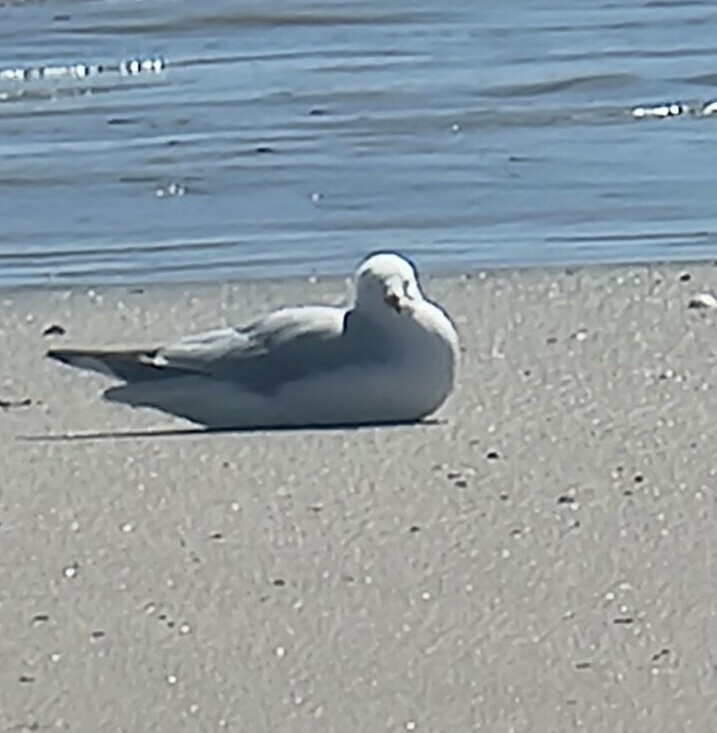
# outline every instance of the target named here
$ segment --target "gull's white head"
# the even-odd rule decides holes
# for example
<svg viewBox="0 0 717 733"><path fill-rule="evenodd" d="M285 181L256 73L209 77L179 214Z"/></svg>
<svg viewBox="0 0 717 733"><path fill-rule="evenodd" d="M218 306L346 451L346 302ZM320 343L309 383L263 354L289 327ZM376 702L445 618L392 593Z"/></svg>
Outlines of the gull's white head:
<svg viewBox="0 0 717 733"><path fill-rule="evenodd" d="M363 309L382 310L387 304L395 313L400 314L414 303L424 299L418 282L416 270L411 262L396 253L376 253L364 260L356 272L356 307Z"/></svg>

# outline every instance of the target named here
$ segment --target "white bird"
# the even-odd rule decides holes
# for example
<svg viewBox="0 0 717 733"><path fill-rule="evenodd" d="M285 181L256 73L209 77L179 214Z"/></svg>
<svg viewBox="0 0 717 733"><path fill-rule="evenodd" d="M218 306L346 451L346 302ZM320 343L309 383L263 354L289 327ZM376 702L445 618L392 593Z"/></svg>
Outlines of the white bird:
<svg viewBox="0 0 717 733"><path fill-rule="evenodd" d="M399 254L377 253L362 261L355 275L355 298L351 307L305 306L279 309L242 328L224 328L186 337L172 345L151 349L52 349L47 356L67 364L111 375L124 383L106 390L104 396L111 401L158 409L213 428L242 428L351 425L417 421L438 409L453 390L460 352L457 332L446 312L423 296L413 265Z"/></svg>

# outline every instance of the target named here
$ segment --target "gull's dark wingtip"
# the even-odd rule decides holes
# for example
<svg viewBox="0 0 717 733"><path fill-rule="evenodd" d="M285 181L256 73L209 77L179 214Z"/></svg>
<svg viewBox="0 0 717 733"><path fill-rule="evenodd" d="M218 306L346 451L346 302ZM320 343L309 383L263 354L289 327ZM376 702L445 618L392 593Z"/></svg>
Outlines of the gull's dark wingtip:
<svg viewBox="0 0 717 733"><path fill-rule="evenodd" d="M46 351L45 357L66 364L71 364L72 353L70 350L58 349L50 349Z"/></svg>
<svg viewBox="0 0 717 733"><path fill-rule="evenodd" d="M49 349L46 353L47 358L75 368L92 371L127 381L143 381L149 379L164 378L176 374L177 370L156 365L153 360L157 353L156 349L103 350L81 349Z"/></svg>
<svg viewBox="0 0 717 733"><path fill-rule="evenodd" d="M86 370L95 371L105 374L113 375L114 371L110 362L111 356L100 351L85 350L79 349L49 349L46 353L46 357L50 359L72 367Z"/></svg>

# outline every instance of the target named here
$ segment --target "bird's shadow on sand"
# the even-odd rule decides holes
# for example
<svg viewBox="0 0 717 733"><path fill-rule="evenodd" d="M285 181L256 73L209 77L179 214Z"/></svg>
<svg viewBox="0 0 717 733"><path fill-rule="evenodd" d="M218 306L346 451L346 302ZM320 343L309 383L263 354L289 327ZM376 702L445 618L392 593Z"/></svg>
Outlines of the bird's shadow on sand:
<svg viewBox="0 0 717 733"><path fill-rule="evenodd" d="M266 434L292 434L321 433L335 431L356 431L379 428L387 429L410 426L433 427L445 424L443 420L431 419L430 420L349 424L336 424L317 426L293 426L226 428L201 427L193 428L171 428L163 429L151 428L139 430L52 434L46 435L18 435L15 440L26 442L75 442L132 439L145 439L195 437L199 436L208 437L231 434L237 435Z"/></svg>

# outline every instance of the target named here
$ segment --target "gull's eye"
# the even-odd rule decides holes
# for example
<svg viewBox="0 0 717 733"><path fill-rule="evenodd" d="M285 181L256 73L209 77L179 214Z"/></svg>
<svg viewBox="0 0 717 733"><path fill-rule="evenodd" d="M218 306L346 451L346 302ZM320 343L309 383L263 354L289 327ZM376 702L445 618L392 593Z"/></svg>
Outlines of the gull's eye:
<svg viewBox="0 0 717 733"><path fill-rule="evenodd" d="M403 287L404 295L409 298L411 297L410 292L410 281L406 279L406 280L403 281Z"/></svg>

